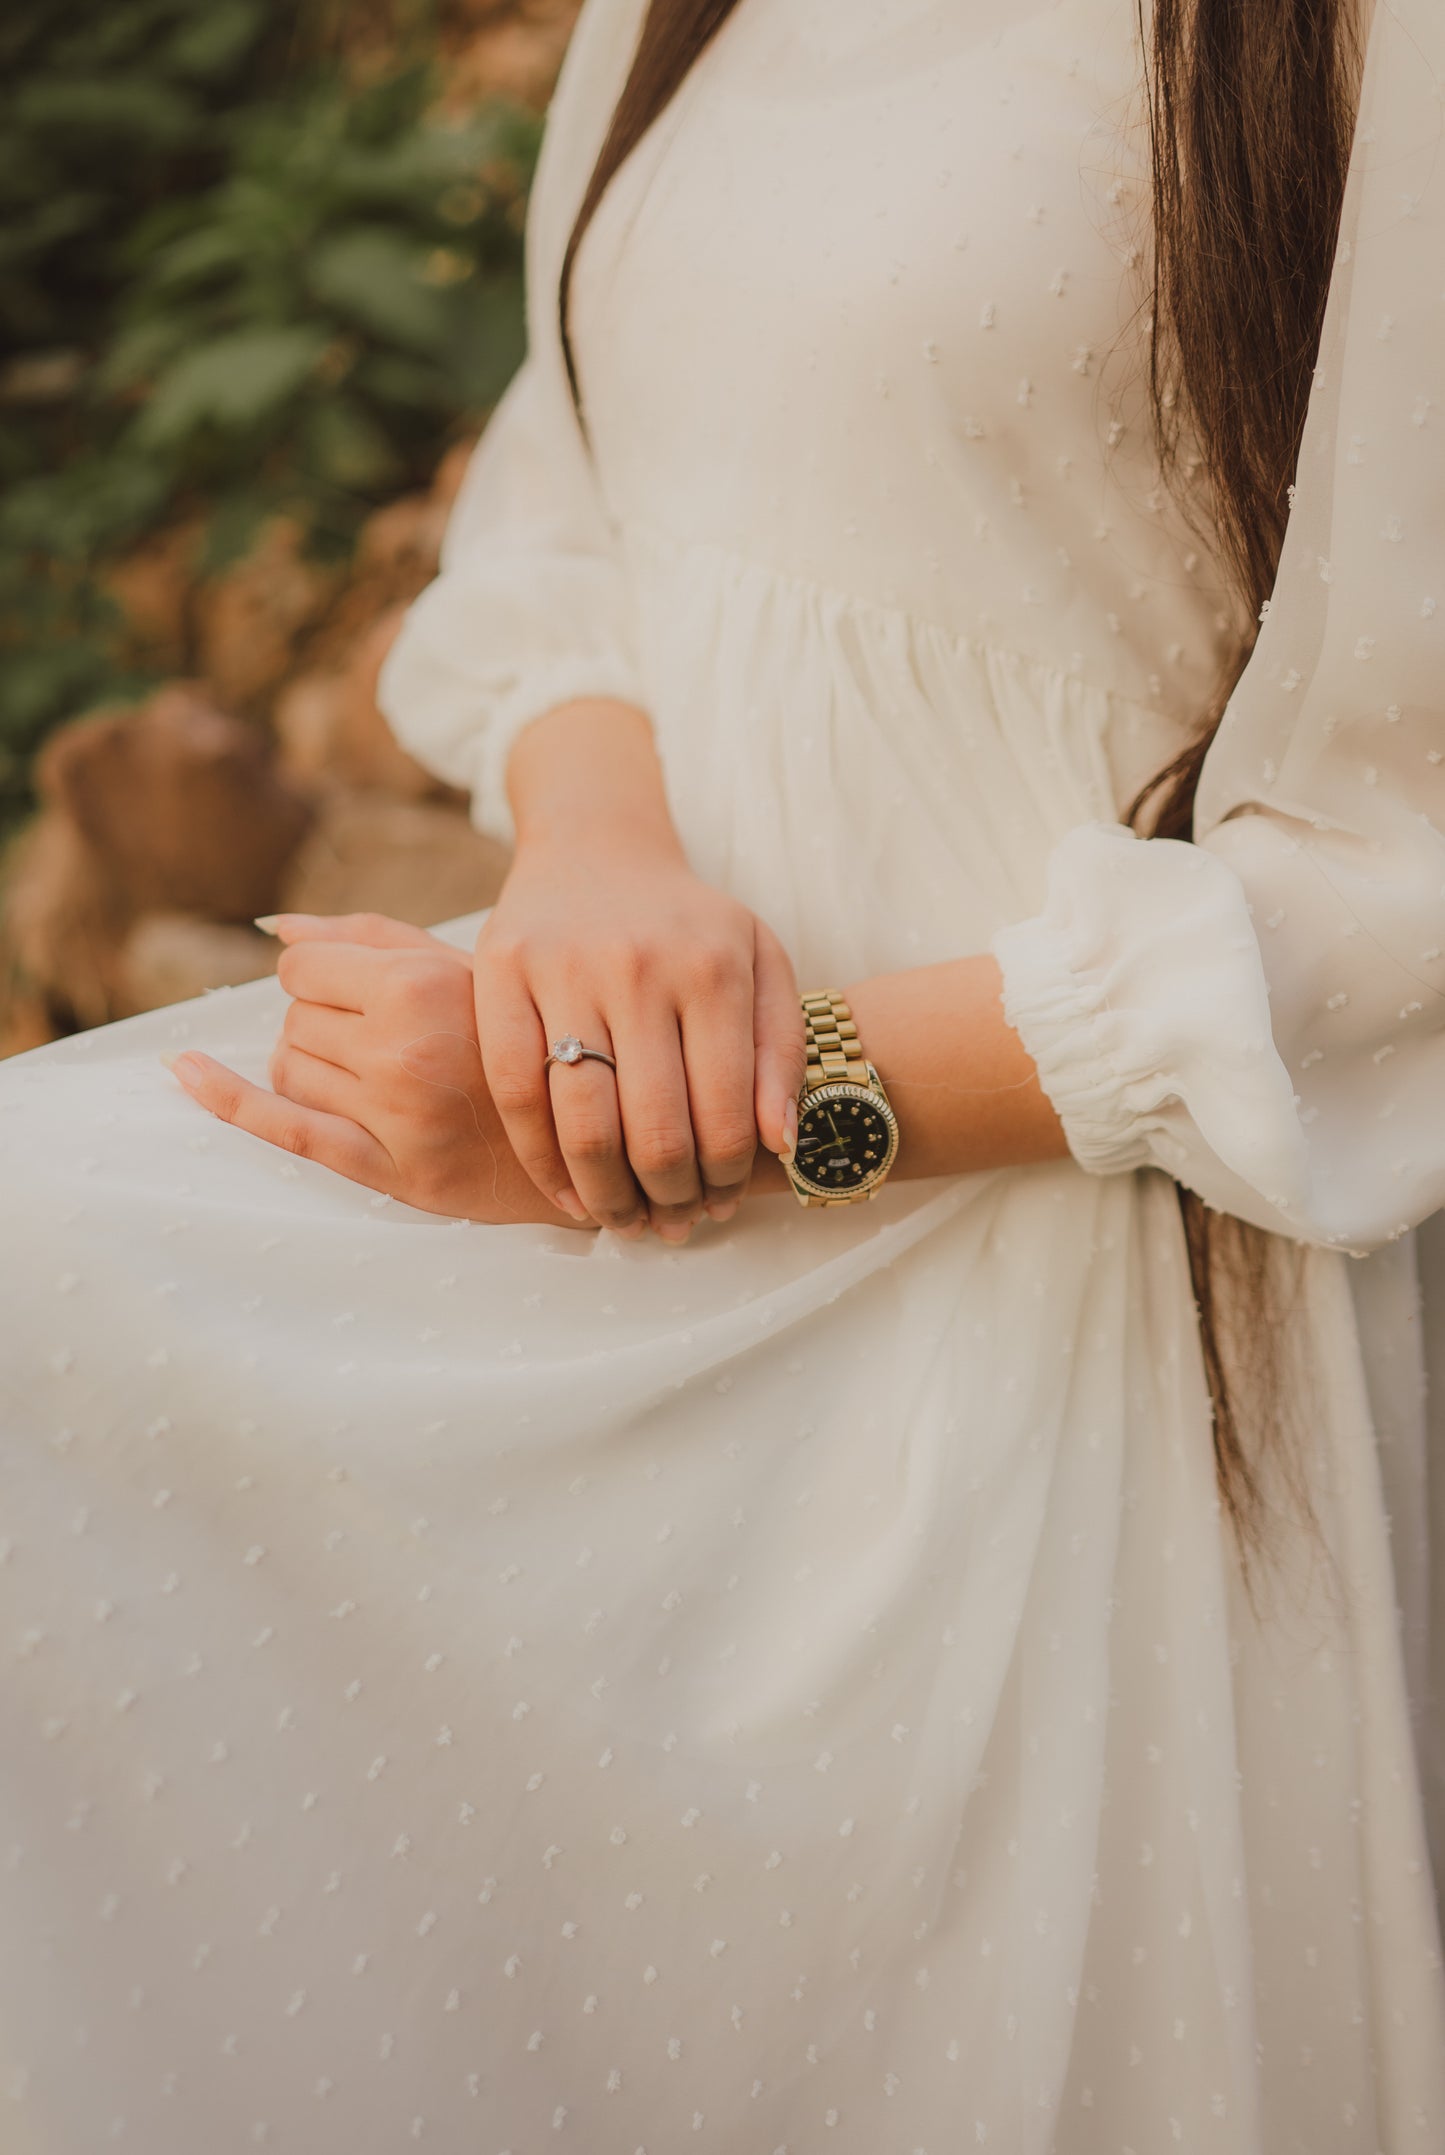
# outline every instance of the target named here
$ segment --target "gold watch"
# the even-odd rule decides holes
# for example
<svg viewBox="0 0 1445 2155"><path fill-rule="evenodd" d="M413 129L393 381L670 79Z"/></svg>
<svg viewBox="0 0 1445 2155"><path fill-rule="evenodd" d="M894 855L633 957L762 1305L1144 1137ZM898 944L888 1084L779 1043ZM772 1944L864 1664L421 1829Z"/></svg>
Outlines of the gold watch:
<svg viewBox="0 0 1445 2155"><path fill-rule="evenodd" d="M807 1039L807 1072L798 1096L798 1137L793 1160L784 1164L793 1191L803 1206L843 1205L873 1197L882 1185L897 1155L899 1124L875 1066L865 1058L848 1003L835 991L821 991L801 996Z"/></svg>

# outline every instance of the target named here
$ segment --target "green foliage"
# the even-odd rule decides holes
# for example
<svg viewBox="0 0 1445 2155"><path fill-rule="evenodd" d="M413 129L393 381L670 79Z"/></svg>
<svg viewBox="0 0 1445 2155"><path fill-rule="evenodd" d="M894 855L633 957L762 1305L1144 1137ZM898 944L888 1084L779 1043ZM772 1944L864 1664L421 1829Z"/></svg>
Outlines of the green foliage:
<svg viewBox="0 0 1445 2155"><path fill-rule="evenodd" d="M454 122L437 116L430 8L415 3L384 71L349 66L330 48L318 8L255 0L24 0L0 22L0 345L10 357L0 374L0 824L25 800L27 763L45 729L80 708L143 686L146 666L104 595L105 569L140 539L182 516L204 520L210 568L243 551L261 518L281 509L301 516L317 550L343 555L372 507L427 477L450 434L493 403L522 354L521 240L526 191L540 131L534 115L492 104Z"/></svg>

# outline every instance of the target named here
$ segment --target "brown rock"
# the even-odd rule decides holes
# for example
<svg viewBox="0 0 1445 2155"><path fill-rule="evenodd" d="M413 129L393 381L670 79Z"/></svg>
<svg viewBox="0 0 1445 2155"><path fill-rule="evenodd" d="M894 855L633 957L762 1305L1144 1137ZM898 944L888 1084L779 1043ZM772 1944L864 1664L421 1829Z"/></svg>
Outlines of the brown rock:
<svg viewBox="0 0 1445 2155"><path fill-rule="evenodd" d="M120 954L123 999L130 1011L149 1010L186 1000L223 987L237 986L269 976L274 971L280 948L274 940L253 929L222 925L187 913L154 913L143 916L127 935Z"/></svg>
<svg viewBox="0 0 1445 2155"><path fill-rule="evenodd" d="M104 578L104 587L120 607L137 650L149 665L176 672L185 665L188 639L188 614L200 533L198 526L186 523L161 532L111 567Z"/></svg>
<svg viewBox="0 0 1445 2155"><path fill-rule="evenodd" d="M284 770L304 786L322 785L336 776L343 682L339 673L307 673L295 678L280 691L272 711L272 727Z"/></svg>
<svg viewBox="0 0 1445 2155"><path fill-rule="evenodd" d="M375 792L339 790L325 800L312 833L299 852L286 879L280 910L330 914L373 911L425 928L493 902L510 858L505 849L473 829L464 812L452 805L400 801Z"/></svg>
<svg viewBox="0 0 1445 2155"><path fill-rule="evenodd" d="M379 671L406 609L394 606L370 624L357 641L345 668L334 673L307 673L288 685L276 702L273 721L286 770L307 784L324 779L343 785L385 790L406 799L455 798L454 793L400 747L376 704Z"/></svg>
<svg viewBox="0 0 1445 2155"><path fill-rule="evenodd" d="M135 921L149 912L185 912L239 924L275 907L285 871L313 817L310 798L279 770L272 748L254 728L215 709L195 685L171 684L137 711L102 713L74 722L50 737L36 763L43 810L20 844L7 888L7 936L25 989L44 999L62 1031L70 1022L88 1026L129 1014L134 1006L122 951Z"/></svg>
<svg viewBox="0 0 1445 2155"><path fill-rule="evenodd" d="M219 710L196 684L174 683L161 690L136 711L102 713L74 722L50 737L37 762L40 796L79 832L127 917L155 909L194 911L222 920L245 921L272 905L281 875L312 817L310 801L278 770L273 749L254 727Z"/></svg>
<svg viewBox="0 0 1445 2155"><path fill-rule="evenodd" d="M338 575L303 557L301 526L291 518L272 518L245 559L201 587L194 599L199 666L219 704L232 709L256 709L292 671L302 640L336 592Z"/></svg>
<svg viewBox="0 0 1445 2155"><path fill-rule="evenodd" d="M6 884L5 935L14 975L16 1001L45 1012L55 1036L124 1014L119 988L118 952L126 924L118 919L107 879L79 830L60 812L40 816L16 844Z"/></svg>
<svg viewBox="0 0 1445 2155"><path fill-rule="evenodd" d="M0 1060L50 1043L64 1035L42 997L16 989L6 989L0 996Z"/></svg>
<svg viewBox="0 0 1445 2155"><path fill-rule="evenodd" d="M417 578L417 588L436 573L448 503L432 494L409 494L370 515L358 535L355 564L358 575L380 569Z"/></svg>

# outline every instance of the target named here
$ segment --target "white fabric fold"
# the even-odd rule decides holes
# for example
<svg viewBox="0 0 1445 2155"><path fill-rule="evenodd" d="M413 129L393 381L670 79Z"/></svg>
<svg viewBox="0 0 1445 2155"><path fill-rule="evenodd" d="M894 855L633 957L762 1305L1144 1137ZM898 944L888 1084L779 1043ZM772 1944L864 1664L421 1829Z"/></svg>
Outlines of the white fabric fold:
<svg viewBox="0 0 1445 2155"><path fill-rule="evenodd" d="M1038 1065L1042 1082L1067 1129L1074 1156L1092 1172L1111 1172L1156 1164L1187 1174L1190 1150L1175 1136L1167 1107L1180 1104L1219 1159L1281 1210L1304 1202L1309 1170L1292 1085L1272 1040L1268 990L1243 888L1231 869L1202 849L1177 841L1145 841L1123 826L1093 823L1071 831L1050 857L1046 907L1039 917L1001 930L993 946L1005 973L1005 1011Z"/></svg>

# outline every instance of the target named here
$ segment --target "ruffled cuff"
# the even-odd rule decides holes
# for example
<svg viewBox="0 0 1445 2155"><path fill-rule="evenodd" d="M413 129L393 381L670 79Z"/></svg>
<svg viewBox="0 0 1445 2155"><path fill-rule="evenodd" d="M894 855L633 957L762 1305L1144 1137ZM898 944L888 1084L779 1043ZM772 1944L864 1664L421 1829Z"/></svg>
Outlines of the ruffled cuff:
<svg viewBox="0 0 1445 2155"><path fill-rule="evenodd" d="M1308 1160L1293 1087L1272 1038L1267 983L1244 889L1233 869L1204 849L1178 840L1140 839L1124 825L1091 823L1068 832L1050 856L1043 913L998 931L991 947L1003 974L1003 1011L1034 1061L1076 1161L1090 1172L1106 1174L1155 1165L1196 1185L1195 1160L1201 1145L1277 1209L1297 1205L1309 1185Z"/></svg>
<svg viewBox="0 0 1445 2155"><path fill-rule="evenodd" d="M585 698L611 698L641 707L643 690L626 661L601 657L562 656L528 670L511 692L497 703L473 743L470 814L474 827L510 846L515 842L515 830L505 783L508 758L516 737L531 720L570 701Z"/></svg>
<svg viewBox="0 0 1445 2155"><path fill-rule="evenodd" d="M399 742L429 770L470 793L470 818L477 829L510 847L516 836L505 780L508 757L517 735L531 720L571 700L586 697L617 699L643 708L643 688L629 654L600 631L593 639L581 600L593 597L592 580L574 575L551 594L556 612L545 617L536 596L514 590L523 580L515 569L484 592L469 593L464 581L442 576L413 603L380 673L377 700Z"/></svg>

